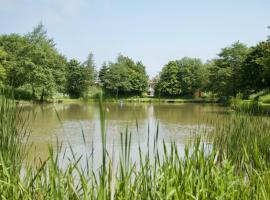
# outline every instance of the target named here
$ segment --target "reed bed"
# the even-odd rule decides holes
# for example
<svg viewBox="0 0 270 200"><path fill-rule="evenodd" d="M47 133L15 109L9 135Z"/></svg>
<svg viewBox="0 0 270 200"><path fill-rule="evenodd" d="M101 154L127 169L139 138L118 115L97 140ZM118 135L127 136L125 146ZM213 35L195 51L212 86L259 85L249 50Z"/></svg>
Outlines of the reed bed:
<svg viewBox="0 0 270 200"><path fill-rule="evenodd" d="M0 145L1 150L0 157L0 199L7 199L125 199L201 199L270 199L269 141L269 118L260 118L239 114L233 114L226 122L216 125L209 135L212 144L210 150L202 141L201 136L197 137L191 145L186 147L184 157L180 155L174 142L167 146L163 140L161 149L157 144L159 139L159 133L158 128L153 142L153 149L148 149L148 152L143 152L139 146L138 151L140 158L138 162L131 162L131 134L127 131L121 134L121 148L120 159L114 164L114 159L109 156L106 147L105 114L102 102L100 104L100 108L102 140L102 164L97 170L91 167L91 154L87 159L87 167L83 167L79 164L83 157L74 156L64 168L60 167L63 159L59 157L59 152L49 148L49 158L45 161L40 161L38 165L25 166L23 160L28 151L23 142L27 139L27 125L22 119L18 108L4 97L1 102L0 123ZM150 158L149 151L154 151L154 158Z"/></svg>

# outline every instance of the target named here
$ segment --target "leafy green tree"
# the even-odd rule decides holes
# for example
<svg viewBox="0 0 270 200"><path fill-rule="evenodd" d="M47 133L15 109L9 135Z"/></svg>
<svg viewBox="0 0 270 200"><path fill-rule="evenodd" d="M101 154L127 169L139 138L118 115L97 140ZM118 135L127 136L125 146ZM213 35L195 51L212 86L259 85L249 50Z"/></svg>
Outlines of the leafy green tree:
<svg viewBox="0 0 270 200"><path fill-rule="evenodd" d="M114 64L110 63L110 66L108 71L105 75L104 80L104 87L106 92L108 93L112 93L116 95L118 98L119 93L121 94L130 93L131 88L131 84L129 81L129 77L128 68L123 65Z"/></svg>
<svg viewBox="0 0 270 200"><path fill-rule="evenodd" d="M6 53L5 60L5 65L3 65L6 71L6 85L8 85L16 88L17 87L21 86L27 82L26 78L25 67L25 62L30 59L29 56L29 52L31 49L31 47L26 38L26 37L18 35L19 34L12 34L8 35L1 35L0 38L0 46L5 53Z"/></svg>
<svg viewBox="0 0 270 200"><path fill-rule="evenodd" d="M102 65L101 69L100 69L98 74L98 78L101 84L103 85L105 81L105 76L108 70L108 67L105 61Z"/></svg>
<svg viewBox="0 0 270 200"><path fill-rule="evenodd" d="M269 39L266 41L260 42L259 44L252 48L245 61L242 70L242 77L244 84L244 90L248 92L249 93L256 92L265 89L269 89L270 87L270 41Z"/></svg>
<svg viewBox="0 0 270 200"><path fill-rule="evenodd" d="M43 25L39 24L32 32L24 36L21 36L17 34L4 35L0 36L0 46L7 54L4 67L6 72L6 84L15 88L21 87L26 88L31 88L33 98L35 99L39 98L42 102L45 97L51 97L55 91L64 92L66 77L66 68L67 62L64 56L58 53L55 47L53 40L47 37L46 31Z"/></svg>
<svg viewBox="0 0 270 200"><path fill-rule="evenodd" d="M179 95L182 93L182 89L180 83L178 75L179 71L179 68L176 61L170 61L169 63L164 66L160 74L160 78L156 85L155 90L157 95L158 94L164 95L175 96Z"/></svg>
<svg viewBox="0 0 270 200"><path fill-rule="evenodd" d="M242 71L242 67L245 60L249 52L249 48L245 45L239 42L236 42L229 47L223 48L216 59L212 60L209 68L209 80L210 78L208 89L212 91L221 95L230 96L234 96L242 90L243 85L242 74L241 76Z"/></svg>
<svg viewBox="0 0 270 200"><path fill-rule="evenodd" d="M148 77L145 70L145 66L140 62L135 63L133 60L128 57L122 56L124 55L119 55L116 63L109 63L108 66L104 65L101 70L100 77L102 83L105 90L105 92L116 95L116 96L121 95L140 95L147 90L148 86Z"/></svg>
<svg viewBox="0 0 270 200"><path fill-rule="evenodd" d="M86 92L88 88L87 75L85 72L85 67L78 62L77 60L73 59L69 61L68 66L67 80L66 91L71 97L76 98L83 96L84 92Z"/></svg>
<svg viewBox="0 0 270 200"><path fill-rule="evenodd" d="M162 71L160 74L160 78L157 83L155 88L156 92L155 91L156 95L171 96L190 96L194 94L198 90L203 89L203 81L205 77L206 70L204 70L204 66L200 60L195 58L190 58L186 57L180 60L171 61L163 67Z"/></svg>
<svg viewBox="0 0 270 200"><path fill-rule="evenodd" d="M43 25L39 24L32 32L27 35L27 39L32 46L33 47L31 53L30 57L34 67L33 67L28 71L29 75L28 77L30 78L28 82L31 83L32 89L34 95L36 90L39 91L40 100L43 101L44 96L51 96L54 90L62 92L64 91L66 78L65 74L66 68L66 59L62 55L57 52L53 39L47 37L47 33ZM33 79L32 78L33 76L38 77Z"/></svg>
<svg viewBox="0 0 270 200"><path fill-rule="evenodd" d="M179 69L178 75L178 79L180 83L180 85L182 89L181 95L187 96L191 96L192 95L198 90L202 89L203 85L203 81L205 77L205 72L204 67L200 59L186 57L178 61L176 61Z"/></svg>

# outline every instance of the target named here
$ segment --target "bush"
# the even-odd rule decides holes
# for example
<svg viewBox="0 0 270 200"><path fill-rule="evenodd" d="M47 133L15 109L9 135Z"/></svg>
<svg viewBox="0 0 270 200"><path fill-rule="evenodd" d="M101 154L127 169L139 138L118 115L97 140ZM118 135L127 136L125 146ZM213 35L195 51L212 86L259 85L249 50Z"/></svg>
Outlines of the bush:
<svg viewBox="0 0 270 200"><path fill-rule="evenodd" d="M32 100L32 96L31 92L28 91L23 89L18 88L20 89L15 89L14 92L14 99L19 100Z"/></svg>
<svg viewBox="0 0 270 200"><path fill-rule="evenodd" d="M1 88L1 94L5 94L3 95L11 99L20 100L31 100L33 99L32 94L31 92L26 89L20 88L12 89L14 88L8 87L3 87L5 88Z"/></svg>

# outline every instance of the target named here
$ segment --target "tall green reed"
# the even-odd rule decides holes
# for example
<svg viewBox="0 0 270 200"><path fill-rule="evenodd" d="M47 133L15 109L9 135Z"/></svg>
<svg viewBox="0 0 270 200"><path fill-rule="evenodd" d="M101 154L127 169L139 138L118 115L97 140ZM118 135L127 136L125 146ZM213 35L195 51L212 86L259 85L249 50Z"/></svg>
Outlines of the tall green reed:
<svg viewBox="0 0 270 200"><path fill-rule="evenodd" d="M113 167L114 158L109 156L106 146L106 139L107 131L105 127L105 113L104 104L100 100L100 116L102 145L102 163L98 171L94 170L91 164L87 164L87 168L80 167L82 156L77 157L72 153L73 157L65 167L60 167L63 159L59 157L61 149L54 149L50 146L48 159L35 166L31 165L23 167L22 164L25 148L22 142L26 137L25 125L19 127L20 121L17 109L6 102L2 104L0 115L1 122L1 147L6 147L1 151L0 168L0 199L131 199L240 199L269 199L270 189L270 177L268 161L268 146L269 136L267 120L251 118L247 116L239 115L232 116L227 123L223 123L214 128L211 134L213 141L213 148L206 152L206 148L199 135L191 145L186 147L184 155L180 155L176 143L166 144L165 141L159 142L159 133L158 124L153 141L150 141L150 128L148 128L146 143L147 151L143 151L140 144L137 150L140 160L132 163L131 154L132 133L127 130L121 134L121 147L120 158ZM153 142L153 158L150 157L150 142ZM91 158L86 162L94 162ZM15 165L17 170L11 170ZM11 156L15 154L16 160ZM23 176L20 171L24 171Z"/></svg>
<svg viewBox="0 0 270 200"><path fill-rule="evenodd" d="M262 164L267 164L267 166L270 166L270 122L269 117L258 116L248 115L242 113L238 112L231 114L228 120L222 122L216 125L212 132L209 135L213 142L214 151L220 152L220 156L226 156L236 165L242 168L245 163L249 163L255 168L260 168Z"/></svg>

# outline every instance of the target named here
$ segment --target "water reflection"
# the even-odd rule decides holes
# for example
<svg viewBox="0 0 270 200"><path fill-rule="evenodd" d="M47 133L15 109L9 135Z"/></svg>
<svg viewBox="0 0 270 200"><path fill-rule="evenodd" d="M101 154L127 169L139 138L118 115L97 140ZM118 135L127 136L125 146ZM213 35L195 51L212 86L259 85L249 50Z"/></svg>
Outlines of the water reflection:
<svg viewBox="0 0 270 200"><path fill-rule="evenodd" d="M132 147L135 150L139 143L145 148L147 148L148 127L150 130L149 134L150 140L150 149L153 143L153 139L156 132L158 123L159 123L159 133L160 141L165 140L166 142L175 141L181 148L190 141L196 131L202 127L204 129L208 126L209 122L217 120L217 116L224 119L225 108L213 105L193 104L160 104L138 103L129 103L121 105L117 103L105 103L106 115L106 125L108 148L118 150L120 143L120 133L127 130L132 133ZM31 151L30 160L39 155L44 160L47 156L48 145L52 145L56 150L56 144L57 138L65 147L69 143L77 152L78 154L83 153L94 145L97 158L100 153L99 148L101 140L100 133L100 122L99 105L96 103L82 103L78 104L35 105L24 108L23 112L25 116L31 113L30 124L32 130L29 142L33 143L33 151ZM85 148L83 134L85 138L87 148Z"/></svg>

